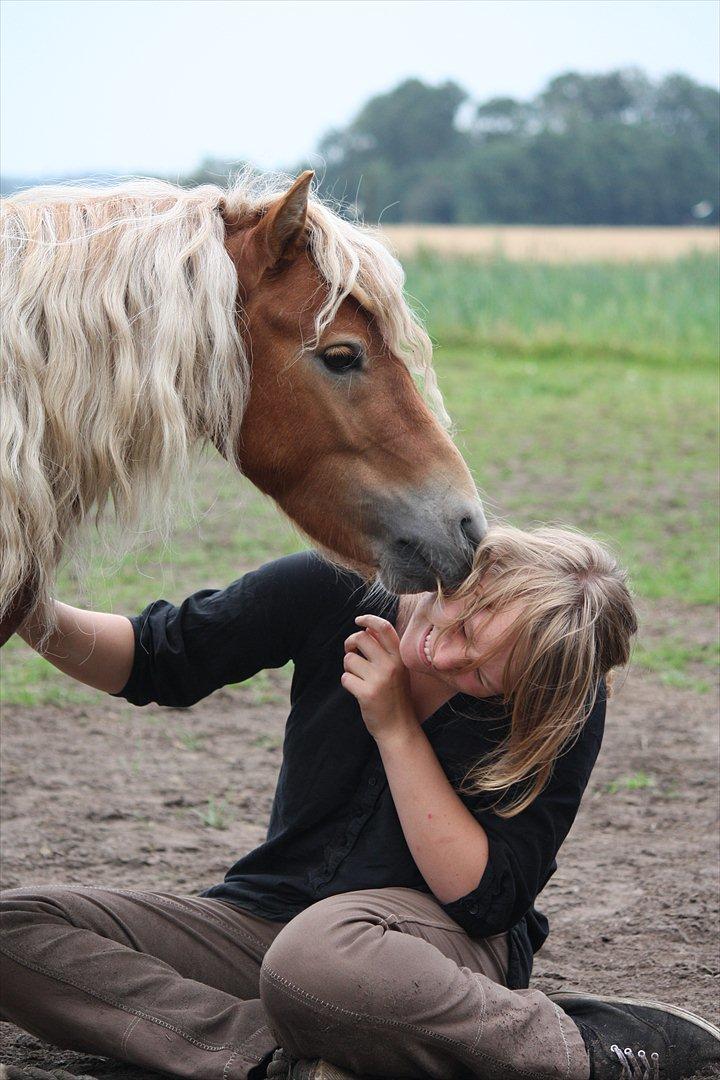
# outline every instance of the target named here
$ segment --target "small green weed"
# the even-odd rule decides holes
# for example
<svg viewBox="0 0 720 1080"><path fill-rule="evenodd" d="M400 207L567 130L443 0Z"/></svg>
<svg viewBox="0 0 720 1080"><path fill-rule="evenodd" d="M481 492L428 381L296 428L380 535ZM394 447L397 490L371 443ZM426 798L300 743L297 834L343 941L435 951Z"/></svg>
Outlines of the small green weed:
<svg viewBox="0 0 720 1080"><path fill-rule="evenodd" d="M263 670L242 684L251 692L253 706L280 704L287 699L287 691L283 683L288 684L292 666L288 665L279 672L272 675L268 672ZM278 682L278 673L281 676Z"/></svg>
<svg viewBox="0 0 720 1080"><path fill-rule="evenodd" d="M640 771L626 777L622 777L608 783L606 787L607 794L615 794L622 791L630 792L655 787L655 780L646 773Z"/></svg>
<svg viewBox="0 0 720 1080"><path fill-rule="evenodd" d="M130 763L130 770L133 776L136 777L140 775L142 765L143 751L143 741L141 737L137 737L134 741L134 753Z"/></svg>
<svg viewBox="0 0 720 1080"><path fill-rule="evenodd" d="M203 749L205 736L203 733L196 733L186 730L176 731L176 740L175 744L178 748L193 752Z"/></svg>
<svg viewBox="0 0 720 1080"><path fill-rule="evenodd" d="M200 819L203 825L209 828L220 830L225 830L229 827L230 821L228 816L229 808L228 803L224 799L217 801L212 798L208 798L207 808L203 811L193 811Z"/></svg>
<svg viewBox="0 0 720 1080"><path fill-rule="evenodd" d="M282 744L282 740L281 736L262 733L251 740L250 745L257 748L263 748L273 750L280 748Z"/></svg>

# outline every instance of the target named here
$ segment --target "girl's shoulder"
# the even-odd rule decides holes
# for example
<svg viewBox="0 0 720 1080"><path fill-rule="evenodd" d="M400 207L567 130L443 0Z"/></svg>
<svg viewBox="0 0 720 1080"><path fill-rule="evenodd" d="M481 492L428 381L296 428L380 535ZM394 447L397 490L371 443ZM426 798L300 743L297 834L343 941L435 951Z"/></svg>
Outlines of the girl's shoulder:
<svg viewBox="0 0 720 1080"><path fill-rule="evenodd" d="M304 642L315 646L335 636L346 634L353 625L355 617L360 614L378 614L394 623L397 611L397 599L381 587L378 582L366 579L356 572L332 562L328 558L313 550L308 550L273 561L256 572L264 578L264 587L282 601L286 622L302 628Z"/></svg>
<svg viewBox="0 0 720 1080"><path fill-rule="evenodd" d="M282 590L289 599L302 597L313 601L315 605L329 608L356 606L361 612L381 614L395 611L398 598L390 594L376 580L365 578L357 572L333 562L327 557L314 550L305 550L271 561L255 572L267 581L272 580L273 587Z"/></svg>

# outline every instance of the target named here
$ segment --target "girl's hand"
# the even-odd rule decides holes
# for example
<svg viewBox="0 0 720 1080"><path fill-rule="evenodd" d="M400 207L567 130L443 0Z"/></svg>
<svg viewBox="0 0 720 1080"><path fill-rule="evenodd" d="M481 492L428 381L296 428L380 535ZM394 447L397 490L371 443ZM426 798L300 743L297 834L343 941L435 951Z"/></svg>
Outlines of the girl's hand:
<svg viewBox="0 0 720 1080"><path fill-rule="evenodd" d="M419 727L410 695L409 674L400 657L399 638L394 627L386 620L374 615L363 615L355 619L356 623L363 628L346 639L345 644L344 673L341 678L342 686L355 696L360 705L363 718L369 732L378 740Z"/></svg>

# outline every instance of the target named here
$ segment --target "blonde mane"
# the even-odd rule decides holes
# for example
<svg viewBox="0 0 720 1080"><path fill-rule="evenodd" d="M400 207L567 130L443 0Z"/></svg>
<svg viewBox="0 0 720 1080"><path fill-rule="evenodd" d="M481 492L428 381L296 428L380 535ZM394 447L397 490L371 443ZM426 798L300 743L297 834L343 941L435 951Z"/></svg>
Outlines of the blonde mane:
<svg viewBox="0 0 720 1080"><path fill-rule="evenodd" d="M251 368L237 326L237 275L224 246L224 211L240 218L256 214L289 187L286 178L258 178L246 172L227 190L212 185L187 190L158 180L137 180L106 188L53 187L32 189L2 201L0 304L3 332L0 386L0 491L0 619L9 611L22 588L31 588L34 616L47 621L49 594L62 548L89 514L99 516L109 502L122 526L129 527L150 507L161 524L168 515L172 479L189 468L191 447L208 439L232 458L248 395ZM370 307L389 346L423 379L426 396L441 418L446 418L432 368L430 340L403 297L403 271L372 230L349 223L313 197L309 207L309 250L327 285L327 296L315 322L317 334L331 321L343 299L352 292Z"/></svg>

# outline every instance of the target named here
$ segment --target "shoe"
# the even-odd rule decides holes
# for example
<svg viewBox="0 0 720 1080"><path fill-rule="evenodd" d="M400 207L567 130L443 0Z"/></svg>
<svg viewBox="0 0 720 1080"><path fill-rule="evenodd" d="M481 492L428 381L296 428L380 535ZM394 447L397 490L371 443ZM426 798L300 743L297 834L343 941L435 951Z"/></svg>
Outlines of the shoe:
<svg viewBox="0 0 720 1080"><path fill-rule="evenodd" d="M275 1052L271 1061L267 1067L266 1080L361 1080L357 1075L330 1063L320 1060L293 1060L288 1057L283 1049L279 1048Z"/></svg>
<svg viewBox="0 0 720 1080"><path fill-rule="evenodd" d="M590 1080L681 1080L716 1065L720 1077L720 1028L681 1008L649 1000L614 997L604 997L572 992L556 992L547 995L578 1025L590 1057Z"/></svg>

